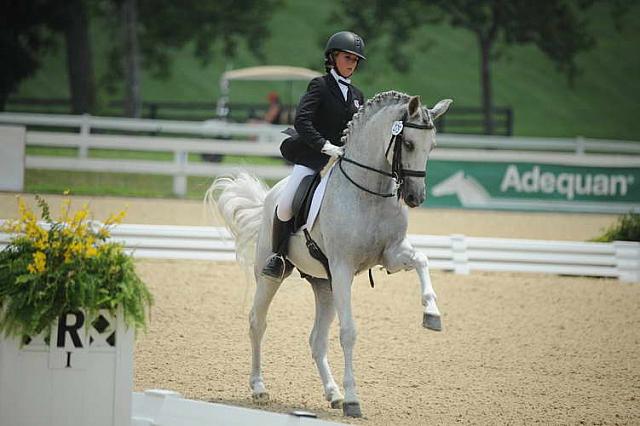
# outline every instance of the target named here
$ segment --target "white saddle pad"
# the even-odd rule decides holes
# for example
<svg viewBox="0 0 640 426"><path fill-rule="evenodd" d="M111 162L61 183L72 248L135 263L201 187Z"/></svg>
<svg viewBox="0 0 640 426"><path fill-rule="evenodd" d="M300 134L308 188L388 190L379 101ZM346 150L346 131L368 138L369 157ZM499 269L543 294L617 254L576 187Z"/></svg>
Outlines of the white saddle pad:
<svg viewBox="0 0 640 426"><path fill-rule="evenodd" d="M306 223L302 228L311 231L319 212L328 180L334 168L332 166L328 173L323 176L314 194Z"/></svg>

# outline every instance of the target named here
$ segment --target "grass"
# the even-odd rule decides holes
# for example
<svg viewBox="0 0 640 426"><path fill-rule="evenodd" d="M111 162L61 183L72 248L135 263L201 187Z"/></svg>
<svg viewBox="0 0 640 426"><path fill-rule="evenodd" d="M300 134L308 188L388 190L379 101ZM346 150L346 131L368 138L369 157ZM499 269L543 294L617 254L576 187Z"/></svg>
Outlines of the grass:
<svg viewBox="0 0 640 426"><path fill-rule="evenodd" d="M50 170L26 169L25 176L25 191L32 193L53 193L60 194L69 188L75 195L92 195L146 197L175 197L172 191L172 176L129 173L106 173ZM173 154L166 152L91 149L88 154L89 158L139 160L173 162ZM275 158L227 155L222 158L222 163L243 166L248 169L253 165L283 165L283 160ZM188 177L186 198L201 198L215 176L211 177ZM77 157L77 150L73 148L60 148L29 146L27 150L27 155L36 155L62 157ZM191 153L188 162L197 163L205 162L201 155ZM268 185L275 182L268 181Z"/></svg>

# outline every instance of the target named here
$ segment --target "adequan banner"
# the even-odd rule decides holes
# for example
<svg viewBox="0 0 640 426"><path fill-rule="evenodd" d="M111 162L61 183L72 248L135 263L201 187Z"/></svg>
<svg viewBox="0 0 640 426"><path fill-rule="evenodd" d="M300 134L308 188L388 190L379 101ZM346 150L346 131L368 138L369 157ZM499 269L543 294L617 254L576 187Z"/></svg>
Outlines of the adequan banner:
<svg viewBox="0 0 640 426"><path fill-rule="evenodd" d="M612 213L640 212L640 167L605 167L546 164L538 162L483 162L430 160L428 166L427 178L428 194L424 207L457 207L482 209L561 211Z"/></svg>

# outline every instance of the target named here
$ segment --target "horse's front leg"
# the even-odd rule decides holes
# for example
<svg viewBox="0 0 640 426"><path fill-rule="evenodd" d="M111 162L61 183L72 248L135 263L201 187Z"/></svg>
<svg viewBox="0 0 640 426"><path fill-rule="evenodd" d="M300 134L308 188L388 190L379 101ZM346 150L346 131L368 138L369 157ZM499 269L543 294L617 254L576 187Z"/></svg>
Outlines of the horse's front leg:
<svg viewBox="0 0 640 426"><path fill-rule="evenodd" d="M437 297L432 285L429 273L428 262L426 255L415 250L405 237L399 244L389 247L384 253L384 267L391 273L403 270L416 269L421 285L421 295L422 303L424 307L423 322L423 327L437 331L442 331L441 315L436 303Z"/></svg>
<svg viewBox="0 0 640 426"><path fill-rule="evenodd" d="M356 389L356 383L353 368L353 351L355 344L357 334L352 312L351 297L351 287L354 275L354 271L344 265L332 263L331 265L333 298L340 324L340 342L343 350L345 366L343 384L345 392L345 396L343 406L343 415L351 417L361 417L362 415L359 400Z"/></svg>

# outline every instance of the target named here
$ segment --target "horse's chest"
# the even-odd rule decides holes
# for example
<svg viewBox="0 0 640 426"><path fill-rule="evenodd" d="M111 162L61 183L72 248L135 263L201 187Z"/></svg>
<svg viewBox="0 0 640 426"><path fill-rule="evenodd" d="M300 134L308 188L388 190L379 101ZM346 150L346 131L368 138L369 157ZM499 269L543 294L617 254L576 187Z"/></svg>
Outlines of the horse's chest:
<svg viewBox="0 0 640 426"><path fill-rule="evenodd" d="M353 254L354 260L359 264L374 263L378 263L387 247L393 242L397 240L400 230L381 229L377 227L359 228L357 235L352 235L343 243L349 247L349 251Z"/></svg>

